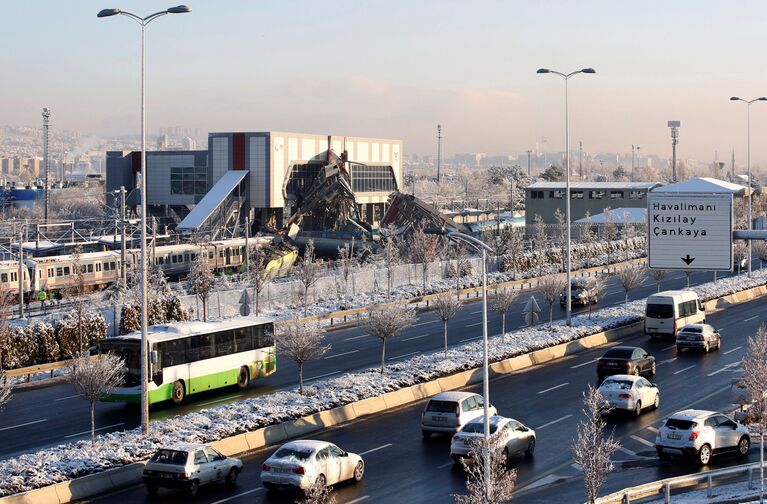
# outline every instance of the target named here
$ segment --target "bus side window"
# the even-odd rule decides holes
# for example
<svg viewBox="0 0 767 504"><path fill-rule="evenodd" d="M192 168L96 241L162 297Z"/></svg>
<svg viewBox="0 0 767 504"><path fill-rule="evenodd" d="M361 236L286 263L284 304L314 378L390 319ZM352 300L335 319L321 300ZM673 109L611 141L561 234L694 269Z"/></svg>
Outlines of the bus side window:
<svg viewBox="0 0 767 504"><path fill-rule="evenodd" d="M189 362L207 359L211 358L215 356L214 338L212 334L202 334L191 337L189 340Z"/></svg>
<svg viewBox="0 0 767 504"><path fill-rule="evenodd" d="M177 340L172 340L164 342L161 345L162 361L165 367L168 367L183 364L187 362L187 340L183 339L179 339Z"/></svg>
<svg viewBox="0 0 767 504"><path fill-rule="evenodd" d="M274 331L274 324L270 323L261 327L261 334L259 340L259 347L268 347L274 345L274 337L273 339Z"/></svg>
<svg viewBox="0 0 767 504"><path fill-rule="evenodd" d="M216 356L224 356L233 354L235 351L235 334L237 329L233 330L229 330L217 332L215 335L216 351Z"/></svg>
<svg viewBox="0 0 767 504"><path fill-rule="evenodd" d="M235 351L240 352L253 349L252 341L250 335L250 328L244 328L233 329L235 344Z"/></svg>

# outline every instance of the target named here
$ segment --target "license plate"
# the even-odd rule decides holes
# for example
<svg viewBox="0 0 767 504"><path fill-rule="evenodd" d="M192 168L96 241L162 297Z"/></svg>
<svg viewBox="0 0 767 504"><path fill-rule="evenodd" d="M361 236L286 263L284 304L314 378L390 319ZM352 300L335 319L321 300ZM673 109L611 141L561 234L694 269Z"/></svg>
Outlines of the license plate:
<svg viewBox="0 0 767 504"><path fill-rule="evenodd" d="M273 468L274 472L279 473L290 473L292 469L288 468Z"/></svg>
<svg viewBox="0 0 767 504"><path fill-rule="evenodd" d="M166 473L159 473L159 476L162 478L172 478L173 476L173 475Z"/></svg>
<svg viewBox="0 0 767 504"><path fill-rule="evenodd" d="M605 364L607 365L605 366L611 367L615 367L619 364L613 362L609 362Z"/></svg>
<svg viewBox="0 0 767 504"><path fill-rule="evenodd" d="M447 418L445 417L441 417L433 416L432 419L433 421L438 422L446 422L447 420Z"/></svg>
<svg viewBox="0 0 767 504"><path fill-rule="evenodd" d="M681 439L681 435L677 434L673 434L669 433L671 434L667 434L667 438L670 439L675 440L679 440Z"/></svg>

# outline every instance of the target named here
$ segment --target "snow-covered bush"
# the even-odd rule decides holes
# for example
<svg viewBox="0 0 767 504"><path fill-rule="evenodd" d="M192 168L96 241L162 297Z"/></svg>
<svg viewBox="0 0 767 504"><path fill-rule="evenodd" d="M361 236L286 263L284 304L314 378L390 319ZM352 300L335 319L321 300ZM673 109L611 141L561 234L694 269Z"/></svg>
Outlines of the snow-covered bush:
<svg viewBox="0 0 767 504"><path fill-rule="evenodd" d="M88 312L84 313L81 321L76 310L74 310L65 315L57 325L57 334L62 356L68 358L75 356L81 351L95 345L102 339L106 337L107 329L107 325L103 315L100 313Z"/></svg>
<svg viewBox="0 0 767 504"><path fill-rule="evenodd" d="M34 360L34 364L40 364L54 362L61 358L60 346L56 336L56 332L52 324L42 321L27 327L27 332L31 332L32 336L37 344L37 351Z"/></svg>

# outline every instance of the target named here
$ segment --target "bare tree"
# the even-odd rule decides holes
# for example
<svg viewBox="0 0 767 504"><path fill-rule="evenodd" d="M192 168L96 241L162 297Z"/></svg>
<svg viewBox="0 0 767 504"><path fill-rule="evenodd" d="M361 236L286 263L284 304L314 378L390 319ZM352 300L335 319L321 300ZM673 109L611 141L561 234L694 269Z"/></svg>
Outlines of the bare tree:
<svg viewBox="0 0 767 504"><path fill-rule="evenodd" d="M304 498L300 500L295 501L296 504L334 504L337 502L335 496L331 491L331 487L326 485L322 485L315 483L305 491Z"/></svg>
<svg viewBox="0 0 767 504"><path fill-rule="evenodd" d="M469 259L469 255L465 248L458 244L453 244L449 248L449 254L450 259L454 260L455 268L456 290L456 296L459 297L460 285L460 278L466 274L470 274L471 265ZM453 268L452 264L449 268Z"/></svg>
<svg viewBox="0 0 767 504"><path fill-rule="evenodd" d="M285 323L275 335L275 341L279 352L295 362L299 369L299 393L303 395L303 367L306 362L320 358L330 350L330 345L323 345L325 331L318 323L302 321L296 319Z"/></svg>
<svg viewBox="0 0 767 504"><path fill-rule="evenodd" d="M636 266L629 266L617 270L614 275L617 278L625 292L625 306L627 309L628 303L628 295L630 291L640 286L645 278L646 270L644 267Z"/></svg>
<svg viewBox="0 0 767 504"><path fill-rule="evenodd" d="M612 247L611 242L615 240L617 235L617 226L615 222L612 209L609 206L604 209L605 216L604 231L604 236L607 243L607 264L608 272L611 262L611 249Z"/></svg>
<svg viewBox="0 0 767 504"><path fill-rule="evenodd" d="M353 243L346 243L343 245L338 247L338 262L340 266L343 279L344 279L344 295L349 296L349 285L351 280L353 285L353 273L356 262L356 258L354 256ZM352 287L352 296L355 296L354 290Z"/></svg>
<svg viewBox="0 0 767 504"><path fill-rule="evenodd" d="M434 307L443 323L444 335L444 349L445 357L447 356L448 346L448 322L459 310L461 306L461 302L449 292L443 292L434 297L432 301Z"/></svg>
<svg viewBox="0 0 767 504"><path fill-rule="evenodd" d="M422 222L414 228L408 241L408 247L410 258L414 263L422 265L422 273L423 291L426 292L426 287L428 271L428 265L436 259L438 248L438 239L436 235L425 233L426 222Z"/></svg>
<svg viewBox="0 0 767 504"><path fill-rule="evenodd" d="M122 385L126 369L123 360L114 354L109 353L92 360L87 352L82 352L70 363L70 371L68 379L83 398L90 403L91 423L91 440L93 444L95 437L95 403L111 389Z"/></svg>
<svg viewBox="0 0 767 504"><path fill-rule="evenodd" d="M507 460L503 453L504 445L498 441L500 437L496 434L489 439L490 448L489 452L490 460L485 461L485 441L483 437L471 441L471 447L467 458L461 461L466 474L466 485L468 494L464 495L454 494L454 503L459 504L502 504L511 500L517 476L517 470L507 469ZM485 470L486 463L490 465L489 478L486 480Z"/></svg>
<svg viewBox="0 0 767 504"><path fill-rule="evenodd" d="M767 392L767 329L763 324L753 336L749 337L745 354L741 362L743 373L742 379L752 401L752 405L749 414L750 419L759 424L760 442L760 461L762 462L760 472L760 502L764 495L764 435L767 428L767 400L765 396Z"/></svg>
<svg viewBox="0 0 767 504"><path fill-rule="evenodd" d="M606 277L595 276L589 278L586 283L586 287L588 290L590 295L595 302L600 297L604 290L606 286ZM594 303L590 301L589 306L588 315L589 321L591 318L592 308Z"/></svg>
<svg viewBox="0 0 767 504"><path fill-rule="evenodd" d="M11 398L11 395L13 384L9 382L6 376L4 371L0 370L0 411L6 402L7 403Z"/></svg>
<svg viewBox="0 0 767 504"><path fill-rule="evenodd" d="M758 240L753 243L753 248L756 254L760 261L760 271L762 270L764 261L767 261L767 242L762 240Z"/></svg>
<svg viewBox="0 0 767 504"><path fill-rule="evenodd" d="M315 249L313 240L308 240L305 248L304 253L299 265L295 270L295 275L302 287L302 292L304 308L304 316L307 316L308 302L309 291L317 281L319 277L319 264L315 257Z"/></svg>
<svg viewBox="0 0 767 504"><path fill-rule="evenodd" d="M746 242L742 240L735 241L733 252L733 257L737 265L737 274L740 275L742 268L742 264L744 260L748 259L748 246Z"/></svg>
<svg viewBox="0 0 767 504"><path fill-rule="evenodd" d="M388 226L386 234L386 239L383 245L383 257L385 266L387 270L387 298L391 298L392 278L392 272L394 268L400 261L399 245L398 240L394 226Z"/></svg>
<svg viewBox="0 0 767 504"><path fill-rule="evenodd" d="M510 288L496 288L491 299L491 308L501 314L502 320L502 329L501 333L504 340L506 336L505 325L506 314L518 297L518 296L521 291Z"/></svg>
<svg viewBox="0 0 767 504"><path fill-rule="evenodd" d="M543 277L539 285L539 289L546 302L548 302L550 307L550 316L549 327L552 327L553 321L553 304L560 299L558 298L562 292L567 286L567 280L565 275L557 274L559 275L550 275Z"/></svg>
<svg viewBox="0 0 767 504"><path fill-rule="evenodd" d="M533 250L539 254L545 254L546 248L548 243L544 221L541 215L536 214L534 218L533 231L533 242L532 244ZM541 259L539 266L539 275L542 276L544 261Z"/></svg>
<svg viewBox="0 0 767 504"><path fill-rule="evenodd" d="M203 308L203 321L207 321L207 303L210 297L215 281L213 274L207 260L207 250L204 246L201 251L197 256L190 271L187 281L188 289L201 301Z"/></svg>
<svg viewBox="0 0 767 504"><path fill-rule="evenodd" d="M660 292L660 286L663 279L667 276L668 272L667 270L653 269L652 268L651 273L657 285L657 292Z"/></svg>
<svg viewBox="0 0 767 504"><path fill-rule="evenodd" d="M591 243L594 241L594 237L592 227L592 220L591 215L589 211L587 211L584 218L584 222L581 228L582 229L581 240L582 243Z"/></svg>
<svg viewBox="0 0 767 504"><path fill-rule="evenodd" d="M77 318L77 324L79 351L83 351L84 336L83 331L83 323L87 304L85 279L84 275L86 266L81 263L81 256L82 250L78 245L74 250L71 256L72 273L70 285L64 290L64 296L72 302L74 306L74 312Z"/></svg>
<svg viewBox="0 0 767 504"><path fill-rule="evenodd" d="M250 253L249 266L249 280L254 289L255 307L255 314L259 315L259 306L260 296L264 289L268 284L269 280L269 276L266 271L266 267L268 262L268 257L259 241L260 235L255 235L255 245Z"/></svg>
<svg viewBox="0 0 767 504"><path fill-rule="evenodd" d="M558 208L557 208L555 212L554 217L556 221L557 236L562 259L561 267L563 272L566 266L566 250L565 252L567 225L564 213Z"/></svg>
<svg viewBox="0 0 767 504"><path fill-rule="evenodd" d="M598 390L589 383L587 391L583 393L583 399L584 407L582 411L585 417L579 424L577 435L571 446L575 463L579 465L583 475L587 499L590 504L595 503L599 491L613 467L611 460L612 454L620 447L620 443L616 441L612 433L605 437L604 432L606 424L603 415L609 411L609 406Z"/></svg>
<svg viewBox="0 0 767 504"><path fill-rule="evenodd" d="M402 305L377 305L370 308L366 317L361 324L364 330L372 336L381 340L382 344L381 369L381 374L385 373L385 366L386 344L387 340L394 337L407 327L411 326L415 319L414 311Z"/></svg>

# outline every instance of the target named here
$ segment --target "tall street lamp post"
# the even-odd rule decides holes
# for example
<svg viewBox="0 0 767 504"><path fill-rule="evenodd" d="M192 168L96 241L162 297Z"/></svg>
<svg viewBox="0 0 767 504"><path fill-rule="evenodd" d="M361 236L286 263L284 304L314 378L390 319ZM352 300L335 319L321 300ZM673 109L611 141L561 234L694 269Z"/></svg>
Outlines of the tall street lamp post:
<svg viewBox="0 0 767 504"><path fill-rule="evenodd" d="M746 103L747 107L747 155L748 177L748 230L752 230L752 183L750 145L750 107L752 103L759 101L767 101L767 97L760 97L749 100L744 99L734 96L729 99L732 101L740 101ZM751 277L752 271L752 243L750 239L748 241L748 277Z"/></svg>
<svg viewBox="0 0 767 504"><path fill-rule="evenodd" d="M565 203L566 235L566 273L567 277L566 308L566 322L568 326L572 326L571 313L571 225L570 200L571 196L570 191L570 159L569 136L569 120L568 97L568 82L570 78L578 74L596 74L594 68L584 68L567 74L553 70L544 68L537 69L537 74L552 74L557 75L563 78L565 82L565 119L566 141L566 180Z"/></svg>
<svg viewBox="0 0 767 504"><path fill-rule="evenodd" d="M145 113L145 28L151 21L167 14L189 13L191 9L183 4L143 17L139 16L129 12L114 8L101 10L97 15L98 18L110 17L118 15L126 16L140 24L141 66L141 118L140 122L141 134L141 174L140 185L141 207L141 347L140 351L141 383L141 425L143 433L147 434L149 429L148 398L147 394L148 372L148 353L147 330L148 323L147 290L147 280L148 270L147 266L146 205L146 146Z"/></svg>

